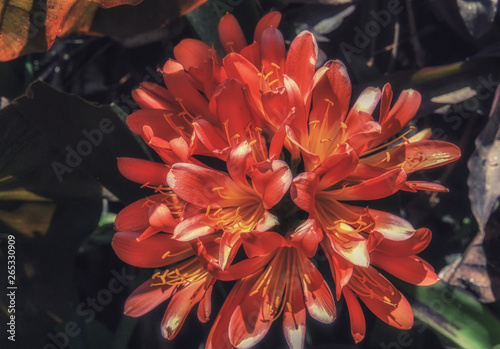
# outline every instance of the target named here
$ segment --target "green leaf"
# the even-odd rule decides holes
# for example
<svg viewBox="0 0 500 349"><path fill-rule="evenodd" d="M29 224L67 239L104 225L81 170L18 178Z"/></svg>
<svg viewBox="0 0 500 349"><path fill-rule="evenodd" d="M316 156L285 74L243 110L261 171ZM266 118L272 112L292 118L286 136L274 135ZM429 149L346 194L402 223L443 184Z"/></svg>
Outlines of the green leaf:
<svg viewBox="0 0 500 349"><path fill-rule="evenodd" d="M131 202L145 195L138 185L127 180L119 173L116 163L118 157L126 157L147 158L148 156L143 147L131 133L122 120L126 117L117 106L99 106L88 102L76 96L58 91L43 82L38 81L29 86L26 95L14 101L11 106L13 113L21 114L20 122L28 121L33 128L29 130L33 135L31 142L38 145L45 150L49 144L55 147L62 157L57 161L52 161L48 163L52 170L50 181L56 181L62 185L68 175L77 169L84 172L97 181L124 202ZM37 147L26 148L26 152L21 154L14 149L10 149L10 154L20 160L14 163L18 167L3 169L8 174L33 165L40 156ZM0 165L0 178L3 171Z"/></svg>
<svg viewBox="0 0 500 349"><path fill-rule="evenodd" d="M500 320L495 317L487 308L471 296L456 288L453 288L443 282L439 282L431 287L399 287L405 289L405 294L409 294L416 300L411 304L416 317L442 335L447 338L461 348L492 348L496 345L500 345Z"/></svg>

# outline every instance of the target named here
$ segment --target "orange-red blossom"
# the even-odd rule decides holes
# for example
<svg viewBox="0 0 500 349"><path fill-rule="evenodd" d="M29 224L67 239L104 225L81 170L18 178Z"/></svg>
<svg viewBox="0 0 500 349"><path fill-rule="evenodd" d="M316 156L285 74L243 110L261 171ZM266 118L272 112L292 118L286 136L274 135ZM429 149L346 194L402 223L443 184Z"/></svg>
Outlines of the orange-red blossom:
<svg viewBox="0 0 500 349"><path fill-rule="evenodd" d="M332 323L336 316L335 300L345 299L350 316L352 336L357 343L365 336L365 320L359 301L363 302L377 317L394 327L407 330L414 323L410 304L385 276L389 274L404 281L419 285L431 285L438 279L432 267L416 255L430 243L431 233L427 228L416 229L407 221L393 214L369 208L368 201L387 197L399 191L448 191L439 184L408 179L412 172L444 165L459 158L460 150L450 143L430 140L429 129L415 133L413 127L403 131L417 112L422 98L416 90L403 90L393 105L393 93L389 83L381 89L371 87L364 90L351 107L351 85L346 68L340 61L329 61L316 70L318 50L313 34L304 31L293 40L287 52L283 38L277 27L282 16L273 11L258 23L252 44L248 45L235 18L227 13L219 23L219 36L226 53L223 58L208 45L193 39L183 40L174 50L175 58L167 61L162 70L166 87L146 82L132 94L141 108L129 116L127 123L162 159L163 163L127 158L119 159L118 166L124 177L155 190L154 194L128 206L117 216L113 248L122 260L135 266L158 269L151 279L139 287L127 300L124 311L131 316L140 316L170 298L161 326L163 335L171 340L177 334L190 310L198 303L198 319L205 323L211 315L211 294L214 283L237 280L217 316L207 340L206 348L248 348L261 341L274 321L281 317L286 340L290 348L304 348L306 314L323 323ZM335 285L329 285L315 265L314 257L319 248L326 255ZM350 201L366 201L362 206L354 206Z"/></svg>

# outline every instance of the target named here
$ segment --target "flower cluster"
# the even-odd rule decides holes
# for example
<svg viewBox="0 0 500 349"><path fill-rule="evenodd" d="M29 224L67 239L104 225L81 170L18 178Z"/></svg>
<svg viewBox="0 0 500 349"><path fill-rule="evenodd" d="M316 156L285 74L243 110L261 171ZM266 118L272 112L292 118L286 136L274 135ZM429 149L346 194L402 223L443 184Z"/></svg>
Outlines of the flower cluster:
<svg viewBox="0 0 500 349"><path fill-rule="evenodd" d="M306 313L321 323L332 323L336 317L335 300L345 299L350 317L352 336L357 343L365 336L365 322L360 300L381 320L399 329L412 327L413 317L409 303L381 272L387 273L412 284L431 285L438 279L432 267L416 255L429 244L431 233L427 228L414 229L410 223L393 214L347 203L385 198L399 191L447 191L442 185L407 179L411 172L443 165L459 158L460 150L450 143L430 140L430 130L415 132L413 126L402 133L417 111L422 97L414 90L404 90L392 106L392 86L365 89L350 108L351 85L345 66L339 61L330 61L316 70L318 47L312 34L304 31L296 37L287 50L278 26L282 15L274 11L261 19L255 30L253 43L247 44L240 26L232 15L226 14L219 23L219 35L226 54L223 58L211 47L199 40L185 39L174 49L175 60L169 59L161 69L166 87L144 82L132 95L141 109L128 116L127 123L159 156L163 163L127 158L118 159L119 169L125 177L155 191L152 195L129 205L118 214L115 224L117 230L112 245L118 256L127 263L142 268L158 268L153 276L131 294L125 305L125 314L136 317L143 315L164 301L169 300L161 325L162 335L170 340L176 336L192 308L198 304L198 319L207 323L211 313L211 294L215 282L236 281L214 321L205 348L249 348L262 339L274 321L281 318L285 338L291 348L303 348L306 329ZM334 282L333 292L313 261L319 249L326 255Z"/></svg>

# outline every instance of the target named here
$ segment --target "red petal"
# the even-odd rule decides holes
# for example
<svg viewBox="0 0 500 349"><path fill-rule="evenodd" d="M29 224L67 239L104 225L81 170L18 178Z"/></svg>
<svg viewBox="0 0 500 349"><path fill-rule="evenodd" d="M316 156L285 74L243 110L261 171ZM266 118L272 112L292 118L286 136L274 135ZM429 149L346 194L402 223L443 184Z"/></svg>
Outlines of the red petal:
<svg viewBox="0 0 500 349"><path fill-rule="evenodd" d="M250 100L258 110L262 109L261 96L260 89L261 78L259 75L260 71L249 61L241 55L233 53L230 53L224 57L223 62L224 67L227 73L228 78L238 79L243 86L248 85L248 89L246 90L249 94Z"/></svg>
<svg viewBox="0 0 500 349"><path fill-rule="evenodd" d="M149 219L150 225L156 227L164 229L169 229L174 227L177 223L167 205L161 203L151 204L149 211Z"/></svg>
<svg viewBox="0 0 500 349"><path fill-rule="evenodd" d="M286 74L295 81L303 95L306 95L310 87L310 85L316 69L316 63L318 55L318 49L316 41L313 34L305 30L295 37L289 48L286 60Z"/></svg>
<svg viewBox="0 0 500 349"><path fill-rule="evenodd" d="M247 44L245 37L241 28L238 22L234 16L230 13L226 13L219 21L218 27L219 37L221 43L226 53L234 52L239 53Z"/></svg>
<svg viewBox="0 0 500 349"><path fill-rule="evenodd" d="M140 87L132 91L132 96L134 100L140 108L145 109L159 109L175 111L179 111L179 106L171 94L168 90L161 86L154 83L148 82L144 82L140 84Z"/></svg>
<svg viewBox="0 0 500 349"><path fill-rule="evenodd" d="M311 214L313 214L315 210L315 197L319 183L319 177L315 173L311 172L303 172L294 178L290 191L290 195L295 204L300 208L306 211Z"/></svg>
<svg viewBox="0 0 500 349"><path fill-rule="evenodd" d="M377 251L378 251L394 256L405 256L418 254L426 248L430 242L432 237L432 234L430 230L426 228L421 228L416 230L414 234L409 238L403 241L393 241L384 239L377 247Z"/></svg>
<svg viewBox="0 0 500 349"><path fill-rule="evenodd" d="M229 146L226 138L220 129L211 125L207 120L199 119L195 122L193 122L193 133L191 149L191 153L196 154L213 155L217 151L221 151Z"/></svg>
<svg viewBox="0 0 500 349"><path fill-rule="evenodd" d="M376 122L371 120L371 116L363 112L359 112L356 119L360 120L365 116L370 117L364 122L354 126L348 126L346 134L346 140L355 150L359 154L363 154L371 145L374 139L380 134L381 130L380 125Z"/></svg>
<svg viewBox="0 0 500 349"><path fill-rule="evenodd" d="M252 156L252 147L245 141L240 143L233 147L229 155L227 162L227 166L228 172L235 183L236 183L243 188L247 188L250 192L252 189L247 179L247 175L250 171L251 167L255 162L254 158Z"/></svg>
<svg viewBox="0 0 500 349"><path fill-rule="evenodd" d="M405 185L400 189L407 191L415 192L417 190L429 191L438 192L449 192L449 190L445 187L437 183L422 181L406 181Z"/></svg>
<svg viewBox="0 0 500 349"><path fill-rule="evenodd" d="M243 48L240 52L241 55L255 66L260 66L261 62L260 53L260 46L258 42L253 42L253 43Z"/></svg>
<svg viewBox="0 0 500 349"><path fill-rule="evenodd" d="M380 99L381 95L380 89L373 87L367 87L360 95L350 110L345 122L348 125L355 124L360 113L365 113L371 115L374 111Z"/></svg>
<svg viewBox="0 0 500 349"><path fill-rule="evenodd" d="M171 147L172 151L179 160L183 162L188 162L189 155L189 151L187 142L181 137L177 137L170 140L169 145Z"/></svg>
<svg viewBox="0 0 500 349"><path fill-rule="evenodd" d="M272 228L279 224L279 221L277 217L266 210L263 215L257 223L254 229L256 231L263 232L267 231Z"/></svg>
<svg viewBox="0 0 500 349"><path fill-rule="evenodd" d="M326 76L330 85L331 92L329 97L330 101L334 103L332 111L341 121L345 121L351 98L352 88L350 79L345 65L340 60L336 60L325 63L325 67L329 68L326 72Z"/></svg>
<svg viewBox="0 0 500 349"><path fill-rule="evenodd" d="M380 108L379 119L378 121L380 124L384 123L390 110L391 102L392 102L393 94L392 88L390 83L386 83L383 88L382 90L382 94L380 104Z"/></svg>
<svg viewBox="0 0 500 349"><path fill-rule="evenodd" d="M155 227L149 226L137 239L138 242L140 242L162 231L161 230L161 229Z"/></svg>
<svg viewBox="0 0 500 349"><path fill-rule="evenodd" d="M184 200L197 206L205 208L209 205L213 208L237 206L242 200L246 200L248 194L237 186L231 178L225 173L200 166L186 163L178 163L173 165L167 177L167 182L171 189L180 197Z"/></svg>
<svg viewBox="0 0 500 349"><path fill-rule="evenodd" d="M269 231L267 232L248 232L240 234L245 252L249 258L266 255L271 253L278 248L288 246L288 242L279 234L274 232Z"/></svg>
<svg viewBox="0 0 500 349"><path fill-rule="evenodd" d="M357 165L359 159L357 154L349 144L345 143L340 143L336 153L325 159L321 165L313 171L318 174L325 172L321 177L318 188L320 190L324 190L350 175Z"/></svg>
<svg viewBox="0 0 500 349"><path fill-rule="evenodd" d="M320 244L329 262L330 266L331 273L335 283L336 291L336 299L339 300L341 296L341 292L344 287L348 282L353 272L353 264L337 254L333 249L330 244L325 242L325 243Z"/></svg>
<svg viewBox="0 0 500 349"><path fill-rule="evenodd" d="M294 118L294 114L290 114L283 122L275 132L270 144L269 149L269 159L273 160L279 158L286 140L287 147L291 154L292 159L298 159L300 156L300 150L294 144L290 142L290 139L285 139L287 135L287 128L290 124Z"/></svg>
<svg viewBox="0 0 500 349"><path fill-rule="evenodd" d="M291 108L289 104L288 91L284 88L278 88L280 89L265 92L262 96L262 104L265 111L267 120L271 125L272 127L277 128L281 127L286 119L288 118L291 112Z"/></svg>
<svg viewBox="0 0 500 349"><path fill-rule="evenodd" d="M185 219L177 224L174 230L174 239L181 241L190 241L197 238L213 233L215 229L209 225L210 221L204 213L202 213ZM205 220L208 223L204 223Z"/></svg>
<svg viewBox="0 0 500 349"><path fill-rule="evenodd" d="M347 70L344 64L339 60L327 62L320 70L318 70L313 78L315 87L312 93L312 110L310 114L310 121L323 121L327 115L328 128L330 135L335 135L334 128L340 127L340 122L345 120L349 107L352 89L351 84ZM325 100L332 101L333 105L326 104ZM311 97L306 105L311 104ZM328 115L326 112L328 109Z"/></svg>
<svg viewBox="0 0 500 349"><path fill-rule="evenodd" d="M218 88L214 94L210 102L210 108L213 113L218 116L220 123L225 127L227 127L228 137L232 137L238 134L241 140L245 140L247 133L246 129L249 127L249 123L252 127L259 126L253 123L253 118L250 110L249 110L245 96L242 90L242 82L235 79L226 79ZM233 141L233 138L230 138L228 142Z"/></svg>
<svg viewBox="0 0 500 349"><path fill-rule="evenodd" d="M183 127L187 130L191 129L189 124L188 126L185 121L177 115L165 110L149 109L142 109L134 112L127 117L127 124L131 131L142 136L145 140L144 126L148 126L152 129L155 136L167 141L179 137L178 131L171 126L171 124L176 125L176 127ZM167 117L171 119L171 123L167 122Z"/></svg>
<svg viewBox="0 0 500 349"><path fill-rule="evenodd" d="M177 335L192 308L203 298L205 292L204 288L207 282L205 278L193 283L189 283L179 291L174 294L168 306L161 323L161 331L164 338L171 340Z"/></svg>
<svg viewBox="0 0 500 349"><path fill-rule="evenodd" d="M163 70L163 75L165 83L168 89L176 98L180 100L182 104L191 114L194 117L201 115L211 120L213 119L208 107L208 102L205 97L203 97L189 79L187 74L184 70L183 65L171 59L165 63Z"/></svg>
<svg viewBox="0 0 500 349"><path fill-rule="evenodd" d="M362 267L368 267L370 263L369 253L366 239L360 234L354 232L349 234L342 234L342 238L337 238L336 235L325 233L326 243L330 245L331 249L343 258L353 264ZM349 225L345 224L346 228ZM351 228L353 232L355 229Z"/></svg>
<svg viewBox="0 0 500 349"><path fill-rule="evenodd" d="M316 253L319 244L323 239L323 232L314 219L308 219L302 224L298 227L295 230L291 235L291 239L290 241L291 245L302 251L307 257L312 258Z"/></svg>
<svg viewBox="0 0 500 349"><path fill-rule="evenodd" d="M124 308L125 308L124 313L129 316L134 317L139 317L147 313L163 302L170 298L177 288L176 286L151 286L152 280L150 279L139 286L126 300Z"/></svg>
<svg viewBox="0 0 500 349"><path fill-rule="evenodd" d="M241 240L239 232L230 232L228 231L223 233L220 241L219 258L219 264L222 271L226 270L233 260L236 255L241 244Z"/></svg>
<svg viewBox="0 0 500 349"><path fill-rule="evenodd" d="M447 142L439 141L426 140L408 144L405 145L405 157L410 160L405 161L404 170L408 173L424 169L428 169L444 165L457 160L461 155L460 149L453 144Z"/></svg>
<svg viewBox="0 0 500 349"><path fill-rule="evenodd" d="M209 56L210 46L202 41L188 38L189 39L183 39L179 44L174 47L174 55L177 61L179 61L184 67L187 70L192 67L197 67L201 66L204 61L206 61Z"/></svg>
<svg viewBox="0 0 500 349"><path fill-rule="evenodd" d="M206 344L206 349L234 349L234 348L230 341L228 329L232 314L234 313L235 309L247 296L259 276L258 272L252 276L247 277L240 280L234 285L231 291L228 295L215 320L211 328Z"/></svg>
<svg viewBox="0 0 500 349"><path fill-rule="evenodd" d="M404 296L385 278L372 268L369 268L370 277L376 280L377 284L381 285L378 293L380 296L385 298L391 305L376 298L367 297L359 294L357 295L373 313L380 319L390 325L398 329L407 330L411 328L413 324L413 313L410 305ZM380 290L384 287L384 291Z"/></svg>
<svg viewBox="0 0 500 349"><path fill-rule="evenodd" d="M164 164L138 159L124 157L118 158L117 162L118 168L121 174L128 179L137 183L143 184L148 183L155 186L160 186L158 185L166 186L166 175L168 174L169 168Z"/></svg>
<svg viewBox="0 0 500 349"><path fill-rule="evenodd" d="M369 213L374 221L375 225L372 229L382 234L385 239L396 241L401 241L406 240L414 234L415 230L409 222L398 216L391 214L387 212L369 209Z"/></svg>
<svg viewBox="0 0 500 349"><path fill-rule="evenodd" d="M299 255L297 256L300 260L299 274L302 282L305 303L309 313L314 319L323 323L332 323L336 317L336 310L332 294L326 282L321 274L312 263L311 261L304 256Z"/></svg>
<svg viewBox="0 0 500 349"><path fill-rule="evenodd" d="M425 286L434 285L439 279L434 270L428 263L416 256L398 257L391 256L374 251L370 254L372 262L374 265L383 269L398 278L402 280L416 285Z"/></svg>
<svg viewBox="0 0 500 349"><path fill-rule="evenodd" d="M266 28L271 27L277 28L281 20L281 13L277 12L278 11L274 11L267 14L260 19L256 26L254 33L254 41L259 41L261 37L263 32Z"/></svg>
<svg viewBox="0 0 500 349"><path fill-rule="evenodd" d="M211 312L211 296L213 288L211 284L206 291L204 296L200 302L198 308L197 314L199 322L205 323L209 321L209 319Z"/></svg>
<svg viewBox="0 0 500 349"><path fill-rule="evenodd" d="M393 169L380 176L367 180L359 184L344 188L332 191L331 192L334 196L336 200L374 200L390 196L399 190L406 180L406 173L400 169Z"/></svg>
<svg viewBox="0 0 500 349"><path fill-rule="evenodd" d="M261 340L267 333L272 323L269 319L264 319L265 306L268 304L265 301L267 297L262 297L261 291L254 293L248 293L235 308L232 314L226 314L226 316L230 316L229 327L228 325L229 338L231 342L235 347L242 348L250 348Z"/></svg>
<svg viewBox="0 0 500 349"><path fill-rule="evenodd" d="M237 263L231 265L224 271L219 271L215 273L215 277L219 280L226 281L239 280L252 274L265 267L274 256L274 254L267 254L267 255L251 258L245 259Z"/></svg>
<svg viewBox="0 0 500 349"><path fill-rule="evenodd" d="M149 204L151 201L156 202L161 202L163 194L157 194L144 199L139 200L127 206L121 211L118 214L115 220L115 229L121 231L142 231L148 227L149 227Z"/></svg>
<svg viewBox="0 0 500 349"><path fill-rule="evenodd" d="M301 349L304 347L304 343L306 328L306 313L301 286L297 277L291 277L289 286L290 288L290 294L287 300L282 300L287 302L284 309L283 316L283 331L288 344L291 349Z"/></svg>
<svg viewBox="0 0 500 349"><path fill-rule="evenodd" d="M172 234L157 234L140 242L137 241L139 234L135 232L118 232L113 236L112 247L119 258L128 264L143 268L152 268L161 267L184 259L194 254L189 244L172 239ZM166 255L168 251L171 256Z"/></svg>
<svg viewBox="0 0 500 349"><path fill-rule="evenodd" d="M272 27L267 27L263 32L259 42L261 55L261 61L265 74L269 74L271 72L275 72L271 76L271 80L278 79L282 83L282 77L285 72L286 67L285 64L285 59L286 51L283 37L280 31L276 28Z"/></svg>
<svg viewBox="0 0 500 349"><path fill-rule="evenodd" d="M283 85L287 92L288 101L288 105L292 107L290 109L290 113L294 115L294 124L306 125L308 120L308 116L306 110L303 96L296 82L288 76L283 76ZM298 137L301 137L302 133L305 133L305 130L298 129L296 130L300 132Z"/></svg>
<svg viewBox="0 0 500 349"><path fill-rule="evenodd" d="M378 145L382 143L399 132L413 119L417 112L421 102L421 95L417 91L409 89L410 90L403 90L394 106L390 110L387 116L382 114L382 108L386 113L387 107L385 104L387 100L382 99L381 106L380 120L379 121L382 127L382 131L379 137L374 142L372 146ZM388 100L389 104L390 100Z"/></svg>
<svg viewBox="0 0 500 349"><path fill-rule="evenodd" d="M365 336L366 332L366 324L364 315L361 307L358 301L352 292L349 288L344 288L343 292L346 302L349 314L351 327L351 333L355 343L361 342Z"/></svg>
<svg viewBox="0 0 500 349"><path fill-rule="evenodd" d="M283 197L290 187L292 180L292 174L286 163L280 160L268 161L257 164L251 175L252 185L256 191L262 198L265 209L270 209L276 205Z"/></svg>

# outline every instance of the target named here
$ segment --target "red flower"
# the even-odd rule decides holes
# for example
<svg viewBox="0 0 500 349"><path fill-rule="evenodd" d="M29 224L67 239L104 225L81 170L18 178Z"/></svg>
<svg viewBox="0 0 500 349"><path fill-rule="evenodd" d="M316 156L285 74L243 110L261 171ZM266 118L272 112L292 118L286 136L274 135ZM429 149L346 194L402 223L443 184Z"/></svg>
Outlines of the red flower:
<svg viewBox="0 0 500 349"><path fill-rule="evenodd" d="M233 288L215 321L207 341L207 348L249 348L264 338L272 323L283 313L283 331L290 348L303 348L306 328L306 310L315 319L324 323L332 323L336 316L335 306L330 290L321 274L307 257L300 251L292 246L280 235L274 232L264 233L248 233L242 234L244 248L248 256L255 259L264 258L268 260L271 253L271 259L266 267L255 273L239 280Z"/></svg>
<svg viewBox="0 0 500 349"><path fill-rule="evenodd" d="M364 268L345 261L340 256L330 249L328 245L324 245L323 249L327 252L336 286L338 299L342 291L347 304L351 320L351 334L357 343L365 337L365 322L363 313L354 294L379 318L390 325L400 329L410 329L413 323L413 316L411 308L404 296L384 277L373 267ZM417 285L426 286L434 284L438 279L433 268L426 262L415 255L420 252L428 245L431 239L431 232L427 229L418 229L408 239L399 241L392 241L379 236L370 242L370 258L371 264L383 270L404 281Z"/></svg>
<svg viewBox="0 0 500 349"><path fill-rule="evenodd" d="M200 321L206 322L210 315L210 297L215 279L205 270L200 262L196 257L190 243L175 241L170 234L161 233L150 237L141 242L137 241L138 233L130 232L118 232L114 237L112 245L119 258L132 265L144 268L162 267L176 263L174 267L170 267L153 275L151 279L139 286L129 297L125 305L125 314L135 317L141 316L148 312L164 301L171 299L168 306L161 324L162 333L165 338L173 339L180 329L190 311L199 302L198 317Z"/></svg>
<svg viewBox="0 0 500 349"><path fill-rule="evenodd" d="M204 323L210 314L210 296L214 282L237 280L215 320L207 342L207 348L247 348L261 340L275 320L282 316L284 334L290 348L304 348L306 311L319 322L330 323L336 316L333 296L324 278L310 259L321 248L328 260L337 300L344 296L350 313L352 335L357 343L365 336L365 322L359 299L382 321L401 329L408 329L414 323L411 308L405 298L378 270L384 271L404 281L423 286L433 284L438 279L431 266L417 256L429 243L431 235L426 228L415 229L408 221L389 213L347 203L380 199L402 190L447 191L441 184L407 180L412 172L440 166L458 159L461 151L450 143L430 140L429 129L410 135L414 128L404 131L417 112L422 97L414 90L404 90L392 107L392 89L388 83L381 89L371 87L364 90L351 107L351 85L346 68L340 61L330 61L316 71L318 49L313 34L304 31L292 41L287 53L284 40L277 27L282 15L273 11L257 24L253 43L248 44L235 18L227 13L219 23L219 37L227 54L223 59L208 44L188 38L174 48L175 59L168 60L162 69L166 87L144 82L132 95L141 108L127 118L128 127L157 152L164 164L124 157L118 161L120 172L129 179L153 190L157 193L128 206L116 217L113 247L122 260L138 267L163 268L131 295L125 306L128 315L140 316L170 298L162 324L162 334L170 339L176 335L190 310L199 302L198 317ZM380 104L378 119L373 116Z"/></svg>
<svg viewBox="0 0 500 349"><path fill-rule="evenodd" d="M202 208L204 212L185 219L177 225L174 231L174 238L183 241L189 241L219 230L223 230L219 260L221 268L225 269L236 253L240 245L240 233L256 230L264 231L277 224L276 217L267 211L277 204L288 190L292 179L292 175L285 162L278 160L257 163L252 155L253 148L245 141L234 147L228 158L227 164L229 175L219 171L191 164L174 164L167 177L167 181L171 189L184 200L198 207ZM247 180L247 176L251 179L251 183Z"/></svg>

